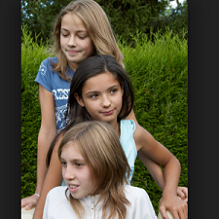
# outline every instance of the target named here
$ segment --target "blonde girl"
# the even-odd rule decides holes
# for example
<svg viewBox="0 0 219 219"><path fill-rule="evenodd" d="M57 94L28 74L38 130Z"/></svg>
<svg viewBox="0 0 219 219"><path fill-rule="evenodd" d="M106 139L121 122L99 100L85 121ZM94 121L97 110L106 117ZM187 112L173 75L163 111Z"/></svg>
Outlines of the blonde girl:
<svg viewBox="0 0 219 219"><path fill-rule="evenodd" d="M117 219L131 219L135 218L142 219L153 219L157 218L151 202L146 192L142 189L128 185L127 178L127 173L129 176L130 168L126 156L121 145L117 134L109 124L98 121L87 121L76 125L66 132L62 139L58 150L58 154L62 167L62 175L65 182L66 186L57 187L53 189L48 193L44 210L43 219L57 219L64 218L81 219L86 218Z"/></svg>

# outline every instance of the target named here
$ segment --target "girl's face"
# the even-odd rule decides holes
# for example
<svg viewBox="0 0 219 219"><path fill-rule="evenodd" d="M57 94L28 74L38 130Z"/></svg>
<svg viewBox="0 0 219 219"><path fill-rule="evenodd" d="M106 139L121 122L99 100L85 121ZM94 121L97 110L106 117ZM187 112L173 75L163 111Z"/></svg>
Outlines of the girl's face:
<svg viewBox="0 0 219 219"><path fill-rule="evenodd" d="M83 22L82 21L77 15L68 13L68 14L64 15L61 22L60 39L60 45L63 52L68 60L73 63L74 69L75 70L82 61L92 55L94 50L94 46L92 41Z"/></svg>
<svg viewBox="0 0 219 219"><path fill-rule="evenodd" d="M103 121L108 123L114 126L117 122L117 117L121 111L122 105L123 89L118 80L109 72L99 74L95 76L88 79L84 84L82 91L82 96L81 100L75 92L75 97L81 106L86 108L88 112L91 116L93 120Z"/></svg>
<svg viewBox="0 0 219 219"><path fill-rule="evenodd" d="M63 148L61 154L60 158L62 166L62 172L63 178L73 198L78 199L80 199L84 197L89 195L95 190L96 186L95 180L93 179L93 175L91 170L82 155L78 151L76 146L75 148L76 143L70 142Z"/></svg>

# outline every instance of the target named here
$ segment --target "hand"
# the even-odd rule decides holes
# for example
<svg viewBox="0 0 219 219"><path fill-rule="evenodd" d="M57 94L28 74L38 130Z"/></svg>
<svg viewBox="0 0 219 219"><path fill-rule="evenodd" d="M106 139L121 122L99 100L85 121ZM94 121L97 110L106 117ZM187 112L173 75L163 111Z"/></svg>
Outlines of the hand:
<svg viewBox="0 0 219 219"><path fill-rule="evenodd" d="M26 210L28 210L32 208L36 207L36 205L38 201L39 197L35 195L34 195L21 199L21 208L25 207Z"/></svg>
<svg viewBox="0 0 219 219"><path fill-rule="evenodd" d="M159 210L163 218L164 219L170 219L167 214L166 211L169 210L172 215L174 219L187 219L188 217L188 206L186 202L181 200L182 199L176 196L178 195L172 194L168 194L164 195L163 193L163 196L160 201L159 206Z"/></svg>
<svg viewBox="0 0 219 219"><path fill-rule="evenodd" d="M187 203L188 201L188 188L186 187L178 187L177 190L177 196L178 196L184 201Z"/></svg>

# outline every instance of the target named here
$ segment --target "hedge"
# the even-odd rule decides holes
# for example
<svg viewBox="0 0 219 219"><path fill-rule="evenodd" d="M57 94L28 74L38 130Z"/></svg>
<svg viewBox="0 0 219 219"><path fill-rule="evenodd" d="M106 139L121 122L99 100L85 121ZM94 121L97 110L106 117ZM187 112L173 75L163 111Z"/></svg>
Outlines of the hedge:
<svg viewBox="0 0 219 219"><path fill-rule="evenodd" d="M172 36L172 31L167 31L163 37L158 33L154 34L154 42L144 34L136 35L135 39L136 45L134 49L128 46L121 47L124 57L126 70L130 76L135 90L135 99L134 110L138 123L152 134L154 138L164 145L169 151L177 157L181 164L181 175L179 185L188 187L188 104L187 100L188 94L188 50L187 41L182 36L181 40L177 35ZM145 189L149 195L155 209L158 210L158 204L162 194L160 189L142 163L138 157L135 163L135 171L132 184Z"/></svg>
<svg viewBox="0 0 219 219"><path fill-rule="evenodd" d="M135 95L134 111L139 124L146 129L173 154L177 157L181 164L181 176L179 185L188 187L188 122L188 106L187 102L188 86L188 47L185 38L179 38L177 34L173 36L171 31L167 31L163 36L158 33L153 35L153 41L144 34L138 34L132 39L136 42L134 48L119 41L119 46L124 56L124 60L125 68L130 77L134 87ZM37 149L37 141L41 120L40 106L38 96L38 85L34 81L37 74L41 62L49 56L46 53L47 47L33 42L29 33L23 31L22 48L22 70L21 105L22 109L21 114L21 135L22 139L21 152L21 198L34 194L36 181ZM158 213L158 203L161 196L161 191L138 157L135 163L135 170L132 182L132 185L140 187L146 190L150 197L156 212Z"/></svg>

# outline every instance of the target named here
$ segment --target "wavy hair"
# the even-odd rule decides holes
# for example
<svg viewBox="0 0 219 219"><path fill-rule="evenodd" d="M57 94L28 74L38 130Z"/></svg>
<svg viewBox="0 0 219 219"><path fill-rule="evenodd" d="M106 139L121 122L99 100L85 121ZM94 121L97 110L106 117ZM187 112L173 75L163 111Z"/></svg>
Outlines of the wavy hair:
<svg viewBox="0 0 219 219"><path fill-rule="evenodd" d="M54 71L57 71L62 78L70 82L69 76L68 78L66 70L68 64L70 65L66 57L61 49L60 42L60 35L61 23L63 16L69 13L73 15L77 15L83 22L88 32L88 34L91 38L95 48L94 54L105 54L113 56L117 61L120 65L124 67L123 60L123 56L117 44L116 37L112 29L106 14L99 4L92 0L76 0L70 2L66 7L62 8L56 19L54 26L52 35L53 45L52 49L54 54L59 58L57 64L51 62Z"/></svg>
<svg viewBox="0 0 219 219"><path fill-rule="evenodd" d="M130 204L125 195L124 190L124 184L128 184L126 174L130 175L130 168L127 159L120 142L117 134L111 126L105 122L95 121L88 121L76 125L67 131L61 140L58 151L59 160L64 147L72 142L72 147L76 147L79 152L82 155L89 166L98 185L91 195L100 195L98 202L103 201L102 210L103 208L102 219L113 219L115 218L126 219L126 205ZM68 189L66 191L66 196L79 219L83 217L85 213L83 207L80 203L80 201L74 198L69 194L67 193Z"/></svg>

